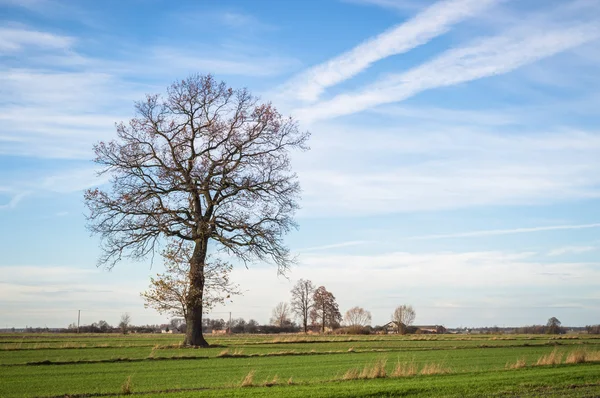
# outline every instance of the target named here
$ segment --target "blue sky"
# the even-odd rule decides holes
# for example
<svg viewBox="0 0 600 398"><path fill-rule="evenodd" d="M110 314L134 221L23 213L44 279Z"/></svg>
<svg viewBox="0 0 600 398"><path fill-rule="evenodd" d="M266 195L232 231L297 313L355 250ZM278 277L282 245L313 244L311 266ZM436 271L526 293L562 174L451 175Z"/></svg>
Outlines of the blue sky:
<svg viewBox="0 0 600 398"><path fill-rule="evenodd" d="M312 134L309 152L295 155L294 162L303 190L298 230L286 238L300 260L287 279L278 277L274 266L265 263L236 268L232 276L246 294L209 317L242 317L267 323L272 307L289 299L289 290L300 277L332 290L343 311L357 305L373 312L373 324L386 323L397 304L413 304L417 313L416 323L464 326L540 324L554 315L566 325L599 324L600 242L600 68L600 4L595 0L552 1L458 0L186 1L108 1L0 0L0 304L0 326L67 326L81 308L83 324L105 319L114 325L123 311L131 313L134 323L164 323L168 318L144 309L139 293L147 287L149 276L162 270L161 263L123 262L111 271L96 268L99 241L86 232L82 190L102 184L91 161L93 143L115 137L114 123L133 117L133 103L192 73L211 73L234 87L245 87L294 117Z"/></svg>

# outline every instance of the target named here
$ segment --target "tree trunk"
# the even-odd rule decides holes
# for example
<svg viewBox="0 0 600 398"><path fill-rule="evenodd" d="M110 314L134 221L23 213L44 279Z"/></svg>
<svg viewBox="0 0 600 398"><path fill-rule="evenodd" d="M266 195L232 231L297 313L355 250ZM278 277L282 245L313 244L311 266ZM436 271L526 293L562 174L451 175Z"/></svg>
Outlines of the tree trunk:
<svg viewBox="0 0 600 398"><path fill-rule="evenodd" d="M187 302L186 333L184 345L198 347L208 347L209 345L203 336L202 324L203 312L203 297L205 280L204 269L207 250L207 239L203 239L196 242L193 254L190 260L190 287Z"/></svg>
<svg viewBox="0 0 600 398"><path fill-rule="evenodd" d="M325 302L323 302L322 315L322 332L324 335L325 329Z"/></svg>

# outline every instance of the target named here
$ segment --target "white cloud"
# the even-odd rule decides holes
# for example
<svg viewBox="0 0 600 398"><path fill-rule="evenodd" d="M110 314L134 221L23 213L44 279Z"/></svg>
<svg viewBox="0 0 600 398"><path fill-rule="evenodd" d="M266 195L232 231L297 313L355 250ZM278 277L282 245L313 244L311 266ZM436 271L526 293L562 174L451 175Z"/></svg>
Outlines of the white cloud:
<svg viewBox="0 0 600 398"><path fill-rule="evenodd" d="M593 132L570 131L562 132L535 132L525 135L493 133L459 124L424 126L412 124L397 128L329 123L314 126L310 153L297 156L295 163L303 190L301 216L306 217L364 215L463 208L475 206L554 203L578 199L600 198L600 176L596 171L600 166L600 158L596 155L600 149L600 134Z"/></svg>
<svg viewBox="0 0 600 398"><path fill-rule="evenodd" d="M27 47L34 47L41 50L58 49L67 49L72 46L75 40L71 37L58 35L24 28L16 28L0 27L0 56L20 51Z"/></svg>
<svg viewBox="0 0 600 398"><path fill-rule="evenodd" d="M400 11L413 11L422 8L424 4L426 5L433 2L432 0L424 0L416 2L409 0L342 0L349 3L376 6L389 9Z"/></svg>
<svg viewBox="0 0 600 398"><path fill-rule="evenodd" d="M339 248L343 248L347 247L363 245L370 243L369 241L348 241L344 242L332 244L316 246L297 250L299 252L305 253L306 252L321 251Z"/></svg>
<svg viewBox="0 0 600 398"><path fill-rule="evenodd" d="M106 175L97 175L98 169L91 167L65 171L46 176L39 186L43 189L54 192L61 193L66 193L77 192L92 187L101 185L106 183L109 181L110 177Z"/></svg>
<svg viewBox="0 0 600 398"><path fill-rule="evenodd" d="M8 196L8 203L0 203L0 210L8 209L12 209L16 207L24 198L32 194L32 191L23 191L13 192L12 189L4 191L5 190L0 189L0 193L4 192L4 196Z"/></svg>
<svg viewBox="0 0 600 398"><path fill-rule="evenodd" d="M232 274L233 281L239 283L246 293L231 304L216 311L232 311L234 317L254 318L263 321L267 320L271 310L276 303L289 297L289 292L298 279L310 279L317 286L323 285L335 295L342 311L357 305L372 311L374 324L386 323L395 305L409 303L415 306L420 322L444 323L448 325L470 324L475 325L489 324L488 317L496 322L519 325L535 323L530 308L544 308L566 302L588 308L587 316L598 310L597 305L590 305L588 295L596 290L593 281L600 279L600 269L597 263L575 263L571 262L547 263L538 261L534 252L475 251L471 252L437 252L429 253L393 252L374 255L320 254L304 254L300 256L300 264L291 271L289 280L277 277L275 269L266 267L236 268ZM542 299L533 293L539 289L559 289L562 294ZM459 312L448 314L449 307L460 308ZM523 313L505 309L519 307ZM467 311L474 307L478 311Z"/></svg>
<svg viewBox="0 0 600 398"><path fill-rule="evenodd" d="M498 0L443 0L431 6L408 21L396 26L377 36L362 43L353 49L322 64L311 68L294 78L284 88L285 96L294 96L304 100L312 101L317 100L319 96L326 88L337 84L351 78L369 67L374 63L390 56L406 52L411 49L426 43L434 37L444 34L455 24L480 12L498 2Z"/></svg>
<svg viewBox="0 0 600 398"><path fill-rule="evenodd" d="M225 55L218 55L219 51L204 49L202 53L209 51L213 53L210 57L193 55L189 50L184 48L158 47L153 50L153 62L157 62L162 67L168 65L171 74L175 71L186 74L193 73L215 73L221 76L226 75L255 76L271 76L280 74L288 70L298 62L294 59L270 55L247 54L245 53L233 55L229 54Z"/></svg>
<svg viewBox="0 0 600 398"><path fill-rule="evenodd" d="M575 26L559 29L549 27L545 30L538 29L531 31L518 30L507 34L481 40L470 46L449 50L433 60L400 74L390 75L354 93L337 95L331 100L323 101L311 106L298 109L294 112L302 121L307 122L355 113L383 104L402 101L423 91L441 87L450 86L486 77L507 73L523 66L591 41L600 36L600 30L597 23L582 23Z"/></svg>
<svg viewBox="0 0 600 398"><path fill-rule="evenodd" d="M485 230L465 232L446 234L427 235L411 237L410 239L417 240L429 240L453 238L479 237L505 235L529 233L562 230L572 230L596 228L600 228L600 223L592 223L590 224L568 225L542 226L538 227L508 229L490 230ZM556 249L550 252L549 255L559 255L569 253L579 253L595 249L592 247L567 247Z"/></svg>
<svg viewBox="0 0 600 398"><path fill-rule="evenodd" d="M567 246L563 247L559 247L548 252L548 256L560 256L568 254L578 254L596 250L596 246ZM600 223L595 226L600 227Z"/></svg>

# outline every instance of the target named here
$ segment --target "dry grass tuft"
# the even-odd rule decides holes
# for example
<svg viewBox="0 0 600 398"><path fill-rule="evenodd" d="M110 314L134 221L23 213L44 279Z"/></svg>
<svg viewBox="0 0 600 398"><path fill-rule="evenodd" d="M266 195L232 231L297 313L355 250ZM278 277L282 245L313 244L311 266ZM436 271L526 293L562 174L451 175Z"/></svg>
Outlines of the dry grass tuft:
<svg viewBox="0 0 600 398"><path fill-rule="evenodd" d="M511 364L512 363L508 363L505 365L505 369L517 369L526 367L526 362L525 358L519 358L515 363Z"/></svg>
<svg viewBox="0 0 600 398"><path fill-rule="evenodd" d="M229 349L226 349L222 351L218 354L217 353L217 357L227 357L231 355Z"/></svg>
<svg viewBox="0 0 600 398"><path fill-rule="evenodd" d="M417 374L417 367L414 361L414 360L408 363L402 363L398 362L394 370L391 375L393 377L406 377L413 376Z"/></svg>
<svg viewBox="0 0 600 398"><path fill-rule="evenodd" d="M121 387L121 394L124 395L129 395L133 393L133 388L131 378L131 376L128 376L128 377L124 382Z"/></svg>
<svg viewBox="0 0 600 398"><path fill-rule="evenodd" d="M291 377L287 380L287 384L290 385L294 385L294 383L292 377Z"/></svg>
<svg viewBox="0 0 600 398"><path fill-rule="evenodd" d="M385 378L387 375L385 367L387 362L387 358L382 358L377 360L374 364L365 366L359 376L360 379L365 379Z"/></svg>
<svg viewBox="0 0 600 398"><path fill-rule="evenodd" d="M587 353L583 350L578 350L570 352L566 358L565 363L572 364L577 364L586 362L587 357Z"/></svg>
<svg viewBox="0 0 600 398"><path fill-rule="evenodd" d="M348 352L355 352L355 351L354 347L350 347L348 350Z"/></svg>
<svg viewBox="0 0 600 398"><path fill-rule="evenodd" d="M587 352L586 355L586 362L591 362L600 361L600 351L593 351L591 352Z"/></svg>
<svg viewBox="0 0 600 398"><path fill-rule="evenodd" d="M270 387L278 384L279 380L278 376L276 374L271 381L266 380L263 384L263 386L268 387Z"/></svg>
<svg viewBox="0 0 600 398"><path fill-rule="evenodd" d="M226 357L237 357L244 356L243 351L243 349L237 349L232 352L231 353L229 349L226 349L222 351L216 356L219 357L223 358Z"/></svg>
<svg viewBox="0 0 600 398"><path fill-rule="evenodd" d="M553 365L560 364L562 359L563 354L558 352L556 349L549 354L544 355L540 357L536 363L537 366L549 365Z"/></svg>
<svg viewBox="0 0 600 398"><path fill-rule="evenodd" d="M430 364L425 364L423 368L421 369L420 374L423 375L428 375L443 374L450 373L450 369L447 368L440 364L432 363Z"/></svg>
<svg viewBox="0 0 600 398"><path fill-rule="evenodd" d="M253 382L254 378L255 370L251 370L244 378L241 383L241 387L249 387L253 386Z"/></svg>
<svg viewBox="0 0 600 398"><path fill-rule="evenodd" d="M348 370L345 373L342 378L344 380L355 380L359 378L360 374L360 372L358 368L352 368Z"/></svg>

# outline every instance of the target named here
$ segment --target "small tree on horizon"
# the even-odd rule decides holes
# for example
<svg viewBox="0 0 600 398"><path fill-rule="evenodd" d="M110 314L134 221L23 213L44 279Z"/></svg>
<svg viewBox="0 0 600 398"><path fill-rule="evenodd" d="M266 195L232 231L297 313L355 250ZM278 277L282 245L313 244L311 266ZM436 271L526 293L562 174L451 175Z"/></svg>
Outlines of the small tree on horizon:
<svg viewBox="0 0 600 398"><path fill-rule="evenodd" d="M397 333L402 334L406 334L406 328L412 324L416 316L416 312L411 305L402 305L397 307L394 311L392 315L392 320L396 325Z"/></svg>
<svg viewBox="0 0 600 398"><path fill-rule="evenodd" d="M315 324L320 321L321 332L324 333L327 325L333 329L340 324L342 317L339 311L339 308L334 295L330 292L326 290L325 286L321 286L315 290L313 296L313 302L314 304L311 311L311 318Z"/></svg>
<svg viewBox="0 0 600 398"><path fill-rule="evenodd" d="M547 328L546 333L549 334L560 334L562 331L561 326L561 322L555 317L551 317L548 321L546 326Z"/></svg>
<svg viewBox="0 0 600 398"><path fill-rule="evenodd" d="M128 333L131 322L131 317L129 313L126 313L122 314L120 319L119 328L123 334L127 334Z"/></svg>
<svg viewBox="0 0 600 398"><path fill-rule="evenodd" d="M358 326L363 327L369 325L371 322L371 313L363 308L357 306L350 309L345 313L344 317L344 321L347 326L351 326L356 327Z"/></svg>
<svg viewBox="0 0 600 398"><path fill-rule="evenodd" d="M272 316L269 322L273 325L281 328L287 326L291 325L290 314L290 310L288 304L285 302L279 302L272 312Z"/></svg>
<svg viewBox="0 0 600 398"><path fill-rule="evenodd" d="M300 279L296 284L291 291L292 298L291 301L291 310L300 321L303 327L304 333L307 333L310 314L314 304L313 299L315 288L312 282L309 280Z"/></svg>

